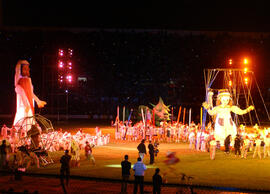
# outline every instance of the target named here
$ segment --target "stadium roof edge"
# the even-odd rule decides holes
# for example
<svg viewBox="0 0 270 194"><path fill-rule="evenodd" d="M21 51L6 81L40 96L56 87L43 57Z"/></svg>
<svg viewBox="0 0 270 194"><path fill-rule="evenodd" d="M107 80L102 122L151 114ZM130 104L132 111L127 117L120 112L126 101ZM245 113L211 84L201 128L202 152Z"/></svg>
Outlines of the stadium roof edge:
<svg viewBox="0 0 270 194"><path fill-rule="evenodd" d="M250 32L232 31L212 30L214 31L206 30L186 30L164 29L151 29L129 28L98 28L68 27L41 27L31 26L27 27L23 26L0 26L0 31L11 31L17 32L21 31L25 32L30 31L48 31L46 32L62 31L75 33L90 32L104 31L105 32L135 32L139 33L148 32L156 33L163 32L171 33L185 36L186 35L204 35L211 36L224 35L228 35L238 37L247 37L260 38L265 37L270 35L270 32Z"/></svg>

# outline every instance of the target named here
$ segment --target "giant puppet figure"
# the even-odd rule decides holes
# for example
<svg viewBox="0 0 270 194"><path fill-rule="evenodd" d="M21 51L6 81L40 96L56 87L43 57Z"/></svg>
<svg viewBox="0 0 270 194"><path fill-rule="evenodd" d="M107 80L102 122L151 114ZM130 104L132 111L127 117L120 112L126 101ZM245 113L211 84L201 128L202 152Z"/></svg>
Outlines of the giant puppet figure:
<svg viewBox="0 0 270 194"><path fill-rule="evenodd" d="M224 146L224 141L227 136L231 135L233 139L236 136L237 132L237 128L231 117L231 112L236 113L234 114L242 115L247 113L252 110L254 110L254 106L249 106L249 107L243 110L238 107L234 105L232 105L232 99L230 94L228 90L224 89L223 89L219 91L217 98L216 106L214 108L212 104L212 101L213 93L211 90L208 94L208 102L203 102L203 107L208 111L209 115L214 116L215 116L215 120L214 135L215 139L220 142L220 145Z"/></svg>
<svg viewBox="0 0 270 194"><path fill-rule="evenodd" d="M24 60L19 60L16 65L15 74L15 83L16 100L17 106L16 113L13 124L16 128L16 123L25 117L30 117L34 115L34 101L36 102L39 108L45 107L46 103L46 102L40 100L35 94L34 95L32 82L30 76L30 72L29 65L28 61ZM31 128L31 126L29 126L30 128L28 129L22 129L24 134Z"/></svg>

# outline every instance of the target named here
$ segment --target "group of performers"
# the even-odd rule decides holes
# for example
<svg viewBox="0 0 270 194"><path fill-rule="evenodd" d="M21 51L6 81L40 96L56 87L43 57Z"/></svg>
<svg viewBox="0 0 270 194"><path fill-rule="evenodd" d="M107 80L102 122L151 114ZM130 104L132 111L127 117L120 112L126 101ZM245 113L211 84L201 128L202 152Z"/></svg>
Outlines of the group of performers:
<svg viewBox="0 0 270 194"><path fill-rule="evenodd" d="M188 140L189 135L190 127L188 124L179 123L173 122L175 123L167 122L161 122L161 126L157 127L150 124L148 124L146 128L144 124L142 121L141 121L132 125L132 121L127 125L121 121L121 122L118 123L118 126L114 125L115 127L115 139L117 140L136 141L140 141L143 139L161 142L171 143L176 142L176 143L183 142L187 142ZM193 127L201 128L200 127L199 123L197 126L193 121L191 127Z"/></svg>
<svg viewBox="0 0 270 194"><path fill-rule="evenodd" d="M10 161L10 159L15 157L17 161L20 166L26 166L26 170L30 165L31 163L35 163L38 168L41 162L39 156L40 150L37 149L41 147L48 152L54 152L64 150L71 150L72 158L78 165L80 158L80 153L84 150L86 145L90 146L91 148L108 144L110 141L110 134L103 135L99 127L95 127L96 134L92 135L84 132L80 128L74 135L69 132L64 132L60 129L49 133L42 133L40 136L40 143L33 148L32 143L33 143L31 138L24 138L19 141L18 136L15 132L14 136L11 134L12 128L8 128L5 124L1 129L0 143L5 139L7 146L7 156L6 160Z"/></svg>
<svg viewBox="0 0 270 194"><path fill-rule="evenodd" d="M192 121L190 125L181 123L172 122L162 122L160 128L149 124L145 129L145 124L141 121L132 126L132 122L127 123L119 122L117 127L115 127L115 135L116 139L120 140L129 141L140 141L143 139L150 140L154 142L175 143L189 143L189 148L195 150L205 152L210 152L210 158L213 159L215 158L215 149L223 149L227 154L229 150L239 151L236 155L246 158L248 152L254 152L253 156L256 157L263 158L270 157L270 128L259 129L256 123L251 129L241 124L238 128L235 136L228 134L227 138L223 139L216 139L216 135L215 126L212 122L209 122L204 131L201 127L200 123L196 124ZM239 138L240 143L237 143ZM263 152L263 156L262 157L261 152ZM261 147L263 150L261 151Z"/></svg>

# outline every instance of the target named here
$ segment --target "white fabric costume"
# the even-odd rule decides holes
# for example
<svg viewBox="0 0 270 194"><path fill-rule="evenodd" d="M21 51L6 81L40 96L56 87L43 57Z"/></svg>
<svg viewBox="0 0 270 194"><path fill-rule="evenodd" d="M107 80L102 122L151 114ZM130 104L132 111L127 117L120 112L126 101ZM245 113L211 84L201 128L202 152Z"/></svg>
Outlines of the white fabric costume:
<svg viewBox="0 0 270 194"><path fill-rule="evenodd" d="M220 143L223 147L225 138L229 135L231 135L233 140L237 133L237 128L231 117L231 112L235 113L236 114L241 115L245 114L254 109L254 107L250 105L247 109L243 110L236 106L228 104L230 100L231 102L231 97L229 92L225 90L220 90L223 91L218 94L218 100L220 100L221 104L216 106L212 109L211 104L213 93L209 91L208 96L209 100L208 103L204 102L203 105L204 107L208 112L211 116L216 116L215 123L214 132L214 136L216 140L216 141L220 141Z"/></svg>
<svg viewBox="0 0 270 194"><path fill-rule="evenodd" d="M15 125L25 117L30 117L34 115L34 111L33 107L34 105L34 101L36 101L36 102L41 109L46 103L46 102L39 100L39 98L35 95L33 91L33 87L31 79L29 76L23 76L21 71L22 65L29 65L29 63L25 60L19 60L17 64L16 65L15 74L15 78L14 82L16 95L16 113L13 124L15 127L19 127ZM19 83L19 82L21 78L28 79L27 81L29 81L30 85L29 91L25 91L25 88L22 87ZM31 127L31 125L25 125L28 126L24 129L26 133ZM26 121L30 123L28 124L33 124L33 120L28 120ZM32 99L32 102L29 101L29 97L30 95L30 99Z"/></svg>

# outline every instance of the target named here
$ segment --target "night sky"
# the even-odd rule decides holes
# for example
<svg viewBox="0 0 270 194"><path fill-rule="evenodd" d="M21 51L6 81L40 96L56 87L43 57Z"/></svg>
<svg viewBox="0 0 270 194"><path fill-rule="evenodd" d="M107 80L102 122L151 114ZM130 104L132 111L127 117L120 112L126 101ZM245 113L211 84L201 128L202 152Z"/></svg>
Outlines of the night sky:
<svg viewBox="0 0 270 194"><path fill-rule="evenodd" d="M270 31L270 26L269 22L270 17L268 8L265 1L254 1L250 2L246 1L203 1L187 0L177 1L177 4L173 2L151 3L144 1L78 1L74 2L62 1L17 1L11 0L9 1L2 1L3 5L4 24L11 26L19 25L22 26L47 26L70 27L86 27L109 28L150 28L196 30L218 30L241 31Z"/></svg>
<svg viewBox="0 0 270 194"><path fill-rule="evenodd" d="M89 39L86 35L81 40L79 35L70 33L69 29L89 29L147 29L201 31L220 31L251 32L270 32L270 13L264 1L250 3L246 2L211 1L181 0L176 4L171 2L157 3L149 3L145 1L127 1L123 2L115 1L82 1L78 2L58 1L26 1L2 0L2 24L1 28L7 32L0 35L7 47L3 45L1 53L3 70L9 73L2 76L6 86L1 88L4 98L15 99L15 93L13 89L13 78L14 68L10 64L15 64L18 58L24 54L32 59L31 75L38 87L34 90L48 101L48 94L42 90L45 86L41 80L40 69L49 63L43 59L50 55L64 42L73 43L78 59L76 63L83 73L84 66L91 66L92 77L96 76L96 80L96 88L101 88L108 85L103 77L115 79L119 82L126 83L125 77L129 77L129 67L124 65L134 59L134 68L137 72L133 79L142 80L148 77L147 73L141 77L137 65L141 65L141 69L148 68L150 73L156 68L163 68L168 72L161 82L172 79L178 80L180 87L182 86L180 78L190 74L195 75L191 65L216 64L224 62L227 55L242 55L246 54L255 55L254 60L261 71L268 65L268 46L260 47L261 43L257 42L247 46L243 42L233 49L233 40L228 45L221 43L229 48L226 53L220 47L220 52L214 47L208 48L213 40L196 38L194 44L189 45L189 41L181 40L173 48L174 41L168 37L164 38L166 45L159 39L163 35L157 35L147 44L148 38L137 34L133 41L133 34L125 34L115 38L108 33L104 35L96 35L92 33ZM15 100L0 107L0 113L13 113L15 108ZM194 86L203 90L203 85L199 86L198 76L204 76L201 69L197 69L197 77L191 79ZM8 35L9 30L14 32L15 26L25 30L29 27L36 27L43 30L24 31ZM119 52L123 52L126 42L128 42L127 55L120 53L112 53L113 45L119 44ZM56 29L64 29L66 33L57 32L53 35L49 32L52 26ZM188 99L194 101L200 105L204 95ZM150 62L157 62L147 66L137 56L146 58ZM150 99L145 99L144 103L155 103L152 99L158 99L158 93ZM187 56L178 56L181 49L187 50ZM188 72L183 75L177 74L184 67ZM212 56L208 51L216 51L220 56ZM266 53L259 53L257 49L265 49ZM152 78L156 80L160 76L152 74ZM130 93L122 98L131 99ZM97 83L104 81L104 85L97 85ZM115 72L119 77L115 76L109 72ZM31 44L26 46L29 37ZM141 54L144 47L146 55ZM162 66L156 67L156 65L163 62ZM102 64L111 70L102 68ZM158 59L154 60L156 55L160 55ZM103 55L107 52L107 60ZM49 33L43 33L47 28ZM182 92L183 97L188 93ZM200 42L205 42L205 47ZM196 46L201 48L196 51ZM178 63L179 67L173 66ZM261 77L265 76L262 71ZM98 94L103 96L102 91ZM108 58L119 55L119 57ZM101 72L103 76L98 77ZM270 85L264 84L266 88ZM133 96L138 96L135 92ZM122 100L122 104L127 103ZM109 84L112 81L108 79ZM256 48L252 48L255 44Z"/></svg>

